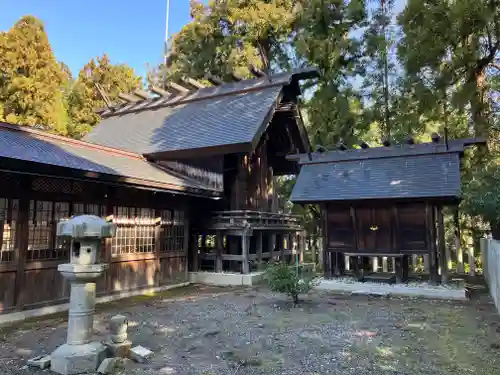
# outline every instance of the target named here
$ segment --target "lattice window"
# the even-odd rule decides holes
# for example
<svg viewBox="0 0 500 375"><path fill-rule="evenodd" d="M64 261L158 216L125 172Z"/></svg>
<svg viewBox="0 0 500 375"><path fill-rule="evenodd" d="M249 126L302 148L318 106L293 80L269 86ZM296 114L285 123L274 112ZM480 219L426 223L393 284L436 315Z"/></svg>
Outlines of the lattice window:
<svg viewBox="0 0 500 375"><path fill-rule="evenodd" d="M19 201L16 199L12 199L0 198L0 264L3 263L14 261L15 253L18 249L18 242L16 237L17 231L19 208Z"/></svg>
<svg viewBox="0 0 500 375"><path fill-rule="evenodd" d="M119 206L114 208L114 214L117 225L117 230L116 235L112 241L112 254L116 255L136 253L147 253L154 252L155 248L155 226L154 209L146 208L139 208Z"/></svg>
<svg viewBox="0 0 500 375"><path fill-rule="evenodd" d="M27 258L28 261L39 260L53 260L66 259L68 255L69 242L67 240L59 239L56 240L56 225L59 220L68 218L70 213L69 208L69 203L64 202L38 201L30 200L29 222L28 220L29 228Z"/></svg>
<svg viewBox="0 0 500 375"><path fill-rule="evenodd" d="M74 203L73 204L73 209L72 214L75 215L95 215L101 217L105 216L104 215L104 206L102 205L96 204Z"/></svg>
<svg viewBox="0 0 500 375"><path fill-rule="evenodd" d="M174 229L174 240L176 251L182 251L184 247L184 227L185 229L184 222L184 212L182 211L176 211L178 210L174 211L174 223L173 221Z"/></svg>
<svg viewBox="0 0 500 375"><path fill-rule="evenodd" d="M178 252L183 250L184 246L184 211L161 210L161 252Z"/></svg>

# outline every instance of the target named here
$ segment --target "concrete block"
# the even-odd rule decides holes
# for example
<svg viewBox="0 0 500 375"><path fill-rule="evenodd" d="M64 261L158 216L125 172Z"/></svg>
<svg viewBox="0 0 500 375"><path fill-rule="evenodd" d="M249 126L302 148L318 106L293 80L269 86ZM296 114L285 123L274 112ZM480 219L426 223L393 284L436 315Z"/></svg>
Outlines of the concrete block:
<svg viewBox="0 0 500 375"><path fill-rule="evenodd" d="M139 345L131 349L130 350L130 355L129 353L130 358L136 361L141 363L146 361L153 356L154 353L150 350Z"/></svg>
<svg viewBox="0 0 500 375"><path fill-rule="evenodd" d="M111 341L104 342L107 348L108 356L113 357L127 358L129 355L132 343L131 341L127 340L121 343L115 343Z"/></svg>
<svg viewBox="0 0 500 375"><path fill-rule="evenodd" d="M117 359L115 358L107 358L102 361L97 370L98 373L103 374L110 374L116 366L117 362Z"/></svg>
<svg viewBox="0 0 500 375"><path fill-rule="evenodd" d="M100 364L106 357L106 347L100 343L96 342L91 342L91 343L79 345L71 345L65 344L56 349L51 356L51 368L54 372L65 375L77 374L96 371Z"/></svg>
<svg viewBox="0 0 500 375"><path fill-rule="evenodd" d="M27 361L28 366L37 367L43 370L49 367L51 363L51 357L48 355L39 355L39 356L32 358Z"/></svg>

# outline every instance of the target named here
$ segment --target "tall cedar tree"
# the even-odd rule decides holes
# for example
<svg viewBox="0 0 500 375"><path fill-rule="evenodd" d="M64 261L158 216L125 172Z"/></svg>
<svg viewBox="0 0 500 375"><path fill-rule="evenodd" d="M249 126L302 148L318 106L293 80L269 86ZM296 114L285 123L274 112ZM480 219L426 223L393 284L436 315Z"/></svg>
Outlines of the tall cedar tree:
<svg viewBox="0 0 500 375"><path fill-rule="evenodd" d="M0 118L7 122L31 126L38 125L58 134L66 134L68 121L67 111L62 90L68 79L68 75L63 72L62 67L55 58L42 22L31 16L24 16L9 31L0 33Z"/></svg>
<svg viewBox="0 0 500 375"><path fill-rule="evenodd" d="M150 75L149 80L156 83L166 78L175 80L183 76L188 76L194 78L204 78L208 73L224 79L231 79L233 74L239 77L249 77L249 64L261 69L274 69L282 63L288 61L286 55L290 50L290 39L293 28L298 1L288 0L249 0L243 2L239 0L211 1L206 6L200 1L191 0L191 11L192 21L184 26L172 39L172 47L165 66L161 67Z"/></svg>
<svg viewBox="0 0 500 375"><path fill-rule="evenodd" d="M121 93L129 93L137 89L142 87L141 78L135 74L132 68L124 64L112 65L106 53L103 56L89 61L80 71L76 81L73 86L68 98L69 108L71 123L69 130L70 135L76 138L80 138L89 132L99 121L99 117L95 110L105 106L105 102L96 87L96 83L100 84L104 92L112 103L119 101L118 96Z"/></svg>
<svg viewBox="0 0 500 375"><path fill-rule="evenodd" d="M465 212L471 215L479 215L491 224L492 231L497 238L500 234L500 178L498 144L498 130L494 125L499 121L495 117L494 91L500 69L498 61L500 57L500 0L439 0L435 1L409 0L398 20L405 34L400 47L400 55L407 71L409 77L415 77L422 82L431 81L435 92L441 93L437 97L445 123L451 128L451 133L465 133L457 131L457 125L464 129L463 123L451 122L448 115L455 110L465 111L471 120L472 128L464 135L485 137L490 140L490 153L477 152L473 160L465 160L466 172L464 176L463 207Z"/></svg>
<svg viewBox="0 0 500 375"><path fill-rule="evenodd" d="M311 98L306 105L309 132L313 145L320 144L329 148L333 147L341 140L350 145L358 142L359 136L368 130L362 121L363 105L361 98L352 85L352 78L360 73L362 53L362 42L359 31L367 25L367 17L365 0L352 0L348 2L341 0L310 0L301 8L297 18L294 45L297 55L309 65L316 66L320 70L321 77Z"/></svg>

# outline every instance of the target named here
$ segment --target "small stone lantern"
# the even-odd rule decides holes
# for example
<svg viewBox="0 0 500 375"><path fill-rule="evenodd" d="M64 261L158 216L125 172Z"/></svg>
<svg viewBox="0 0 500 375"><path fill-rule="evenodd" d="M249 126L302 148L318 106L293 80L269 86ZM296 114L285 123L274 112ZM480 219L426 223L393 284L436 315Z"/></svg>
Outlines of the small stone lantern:
<svg viewBox="0 0 500 375"><path fill-rule="evenodd" d="M116 225L107 222L103 219L92 215L75 216L69 220L61 221L57 226L57 235L71 238L70 263L58 265L58 270L71 283L69 314L67 338L67 343L56 349L51 355L51 370L61 374L76 374L95 371L106 355L106 347L100 343L91 341L93 330L93 316L95 311L96 293L96 281L104 272L108 268L108 264L98 264L102 239L114 236L116 232Z"/></svg>

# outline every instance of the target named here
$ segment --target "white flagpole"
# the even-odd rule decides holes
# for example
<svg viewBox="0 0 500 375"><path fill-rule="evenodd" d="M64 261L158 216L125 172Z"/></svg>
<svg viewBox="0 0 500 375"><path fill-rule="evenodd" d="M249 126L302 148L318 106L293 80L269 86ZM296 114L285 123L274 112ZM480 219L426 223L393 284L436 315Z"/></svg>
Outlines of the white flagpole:
<svg viewBox="0 0 500 375"><path fill-rule="evenodd" d="M166 16L165 33L165 37L164 54L164 58L166 64L166 62L168 57L169 49L169 16L170 4L170 0L166 0Z"/></svg>

